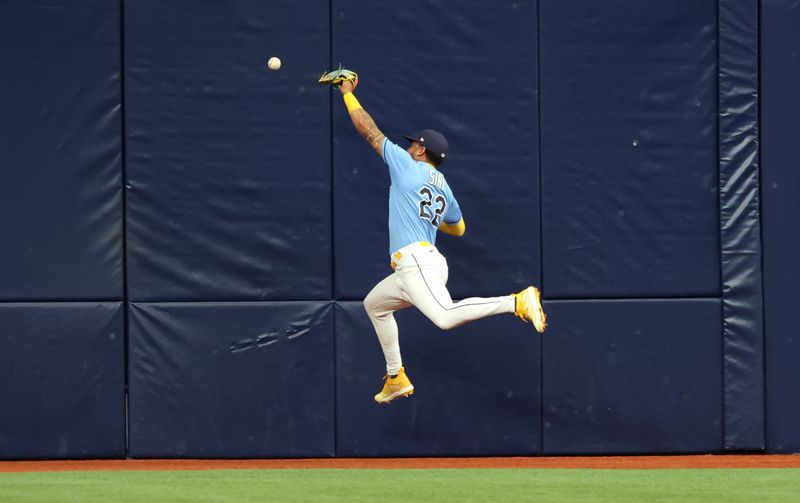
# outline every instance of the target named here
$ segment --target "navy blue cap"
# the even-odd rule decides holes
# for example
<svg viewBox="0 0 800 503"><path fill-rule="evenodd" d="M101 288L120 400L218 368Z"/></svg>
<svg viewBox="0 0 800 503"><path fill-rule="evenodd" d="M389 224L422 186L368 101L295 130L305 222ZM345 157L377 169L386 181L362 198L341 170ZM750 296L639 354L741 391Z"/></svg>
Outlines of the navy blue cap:
<svg viewBox="0 0 800 503"><path fill-rule="evenodd" d="M448 149L448 143L443 134L433 129L424 129L413 135L406 135L404 136L407 140L418 143L426 147L426 151L443 161L445 159Z"/></svg>

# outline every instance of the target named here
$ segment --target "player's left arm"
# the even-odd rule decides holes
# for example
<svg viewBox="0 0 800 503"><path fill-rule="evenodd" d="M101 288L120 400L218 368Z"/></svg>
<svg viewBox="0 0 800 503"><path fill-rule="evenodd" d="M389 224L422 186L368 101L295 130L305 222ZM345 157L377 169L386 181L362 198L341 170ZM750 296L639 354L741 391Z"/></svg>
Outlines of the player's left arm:
<svg viewBox="0 0 800 503"><path fill-rule="evenodd" d="M465 223L463 217L456 223L452 224L442 221L438 229L443 232L447 234L459 237L465 235Z"/></svg>
<svg viewBox="0 0 800 503"><path fill-rule="evenodd" d="M353 92L358 82L357 80L353 81L343 81L339 88L343 96L345 104L348 110L350 118L359 134L366 140L377 154L382 157L383 140L385 136L380 130L370 115L363 108L353 94Z"/></svg>
<svg viewBox="0 0 800 503"><path fill-rule="evenodd" d="M447 234L459 237L464 235L466 229L462 211L458 202L448 184L445 184L443 190L446 199L449 203L444 214L438 229Z"/></svg>

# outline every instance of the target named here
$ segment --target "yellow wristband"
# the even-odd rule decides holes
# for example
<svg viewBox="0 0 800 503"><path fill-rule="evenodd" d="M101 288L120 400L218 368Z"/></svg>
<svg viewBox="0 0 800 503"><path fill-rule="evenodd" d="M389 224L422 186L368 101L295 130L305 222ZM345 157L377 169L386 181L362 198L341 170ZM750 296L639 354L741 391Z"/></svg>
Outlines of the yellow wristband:
<svg viewBox="0 0 800 503"><path fill-rule="evenodd" d="M352 93L353 92L349 92L343 95L344 102L346 106L349 114L356 110L364 108L360 104L356 98Z"/></svg>

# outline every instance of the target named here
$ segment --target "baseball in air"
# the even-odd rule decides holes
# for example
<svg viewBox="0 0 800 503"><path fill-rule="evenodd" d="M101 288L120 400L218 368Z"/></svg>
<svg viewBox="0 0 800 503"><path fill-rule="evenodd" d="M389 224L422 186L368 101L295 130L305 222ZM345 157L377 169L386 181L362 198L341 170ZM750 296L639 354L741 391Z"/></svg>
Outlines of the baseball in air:
<svg viewBox="0 0 800 503"><path fill-rule="evenodd" d="M281 60L277 57L272 56L274 57L269 58L267 65L269 69L275 71L281 68Z"/></svg>

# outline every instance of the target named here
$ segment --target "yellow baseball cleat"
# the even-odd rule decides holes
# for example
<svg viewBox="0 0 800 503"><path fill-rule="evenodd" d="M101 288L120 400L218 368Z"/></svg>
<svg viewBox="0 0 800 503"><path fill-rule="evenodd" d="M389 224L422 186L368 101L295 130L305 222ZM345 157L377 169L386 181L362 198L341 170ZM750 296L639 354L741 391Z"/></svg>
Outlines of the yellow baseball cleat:
<svg viewBox="0 0 800 503"><path fill-rule="evenodd" d="M542 308L540 292L537 288L531 286L520 292L515 294L515 315L526 322L531 320L537 332L543 333L547 327L546 316Z"/></svg>
<svg viewBox="0 0 800 503"><path fill-rule="evenodd" d="M387 404L398 398L409 396L413 394L414 387L407 376L403 367L401 367L396 377L392 378L387 375L383 377L385 382L381 392L375 395L374 400L379 403Z"/></svg>

